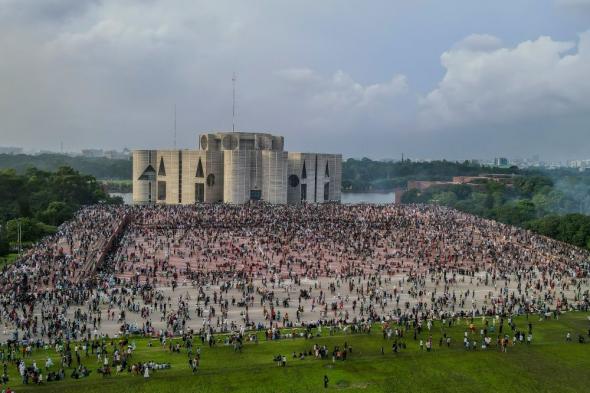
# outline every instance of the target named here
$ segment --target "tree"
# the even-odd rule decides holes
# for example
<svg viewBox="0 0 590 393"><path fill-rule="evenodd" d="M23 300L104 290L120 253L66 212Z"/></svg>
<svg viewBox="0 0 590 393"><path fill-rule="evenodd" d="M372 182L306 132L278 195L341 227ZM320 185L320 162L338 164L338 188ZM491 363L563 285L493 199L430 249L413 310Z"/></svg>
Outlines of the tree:
<svg viewBox="0 0 590 393"><path fill-rule="evenodd" d="M6 234L5 225L1 225L3 226L0 226L0 256L2 256L6 255L10 252L10 248L7 236Z"/></svg>
<svg viewBox="0 0 590 393"><path fill-rule="evenodd" d="M502 222L513 225L522 225L535 218L535 212L536 214L535 205L529 200L516 200L518 201L513 201L501 206L494 208L494 218Z"/></svg>
<svg viewBox="0 0 590 393"><path fill-rule="evenodd" d="M552 181L549 177L545 176L522 176L515 179L514 184L516 189L522 196L531 197L535 194L544 190L550 190L553 185Z"/></svg>
<svg viewBox="0 0 590 393"><path fill-rule="evenodd" d="M536 232L559 240L565 242L590 249L590 217L582 214L568 214L563 216L551 215L528 223L527 227Z"/></svg>
<svg viewBox="0 0 590 393"><path fill-rule="evenodd" d="M542 192L536 194L532 197L532 201L537 208L538 217L542 217L554 213L569 213L576 212L577 203L569 196L565 195L562 191L554 189L546 193Z"/></svg>
<svg viewBox="0 0 590 393"><path fill-rule="evenodd" d="M61 167L56 172L48 172L35 168L27 168L22 175L13 169L0 169L0 223L6 223L4 240L16 241L18 221L20 217L23 228L23 242L35 241L46 234L54 232L55 227L70 219L81 206L103 202L108 203L122 203L122 198L110 198L93 177L88 175L84 175L69 167Z"/></svg>
<svg viewBox="0 0 590 393"><path fill-rule="evenodd" d="M11 220L6 223L6 230L8 241L15 243L18 241L18 228L20 222L21 234L21 242L31 242L49 234L55 233L56 228L42 223L34 219L28 218L20 218L18 219Z"/></svg>
<svg viewBox="0 0 590 393"><path fill-rule="evenodd" d="M416 189L410 189L402 195L401 199L401 203L408 204L416 203L420 203L421 202L420 198L420 194L418 190Z"/></svg>
<svg viewBox="0 0 590 393"><path fill-rule="evenodd" d="M454 207L458 200L457 196L454 192L450 191L445 191L433 195L432 199L431 197L431 202L446 206L449 206Z"/></svg>
<svg viewBox="0 0 590 393"><path fill-rule="evenodd" d="M70 218L74 214L72 207L64 202L60 201L52 201L46 209L38 214L37 217L39 220L45 223L56 226L62 223Z"/></svg>

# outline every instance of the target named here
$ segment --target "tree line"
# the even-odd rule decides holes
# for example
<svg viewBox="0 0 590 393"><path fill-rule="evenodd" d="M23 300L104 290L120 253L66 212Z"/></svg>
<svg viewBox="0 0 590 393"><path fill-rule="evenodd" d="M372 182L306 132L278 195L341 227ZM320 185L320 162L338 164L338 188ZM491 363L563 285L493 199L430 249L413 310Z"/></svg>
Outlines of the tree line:
<svg viewBox="0 0 590 393"><path fill-rule="evenodd" d="M111 198L101 187L94 176L83 174L70 167L63 166L52 172L31 168L25 169L21 175L14 169L0 169L0 255L5 255L13 249L18 239L18 227L21 231L21 242L26 243L37 241L44 236L55 232L60 224L72 218L74 214L81 206L99 203L122 203L121 198Z"/></svg>
<svg viewBox="0 0 590 393"><path fill-rule="evenodd" d="M103 157L95 158L78 156L74 157L62 154L51 153L46 154L32 155L20 154L16 155L0 154L0 169L13 169L19 174L24 174L28 168L36 168L40 170L51 172L58 170L61 167L70 167L84 174L89 175L101 180L106 179L120 179L124 180L131 179L132 173L132 161L121 159L108 159Z"/></svg>
<svg viewBox="0 0 590 393"><path fill-rule="evenodd" d="M375 161L368 158L356 159L350 158L342 162L342 191L360 192L391 191L397 188L405 188L409 180L417 180L448 181L454 176L473 176L492 173L503 174L513 174L521 172L517 167L505 168L489 167L468 161L456 162L443 160L424 162L414 162L410 160L398 161Z"/></svg>
<svg viewBox="0 0 590 393"><path fill-rule="evenodd" d="M566 170L552 173L528 172L514 178L512 183L508 184L491 180L484 181L476 185L453 185L435 186L423 191L411 189L402 196L402 203L433 203L452 207L462 211L508 224L522 227L567 243L590 249L590 216L585 214L590 206L590 175Z"/></svg>

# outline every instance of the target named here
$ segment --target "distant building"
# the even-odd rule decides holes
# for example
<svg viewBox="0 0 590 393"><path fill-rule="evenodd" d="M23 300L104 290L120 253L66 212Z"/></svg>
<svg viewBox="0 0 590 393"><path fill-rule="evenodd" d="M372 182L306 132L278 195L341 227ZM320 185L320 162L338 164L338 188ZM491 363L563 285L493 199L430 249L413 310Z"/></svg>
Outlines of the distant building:
<svg viewBox="0 0 590 393"><path fill-rule="evenodd" d="M474 185L489 181L493 181L509 185L513 184L515 176L514 174L481 174L477 176L454 176L452 180L452 184L461 184Z"/></svg>
<svg viewBox="0 0 590 393"><path fill-rule="evenodd" d="M82 156L89 158L97 158L104 157L104 151L101 149L83 149L82 151L81 149Z"/></svg>
<svg viewBox="0 0 590 393"><path fill-rule="evenodd" d="M220 202L240 204L253 200L261 200L277 204L295 204L303 202L320 203L332 201L340 201L341 191L342 158L340 154L299 153L283 151L284 137L263 133L229 132L203 133L199 138L200 150L133 150L133 200L135 204L190 204L203 202L208 203Z"/></svg>
<svg viewBox="0 0 590 393"><path fill-rule="evenodd" d="M435 181L413 180L408 181L406 189L397 189L394 191L395 195L395 203L400 203L404 194L408 191L414 189L422 192L431 189L443 189L450 186L457 185L465 185L470 187L475 190L482 191L485 189L485 183L491 181L504 184L508 187L512 187L514 182L515 176L514 174L481 174L476 176L454 176L451 181Z"/></svg>
<svg viewBox="0 0 590 393"><path fill-rule="evenodd" d="M444 181L434 181L414 180L410 180L407 184L407 188L408 190L413 189L420 190L418 191L423 191L430 188L437 187L442 187L455 184L454 182Z"/></svg>
<svg viewBox="0 0 590 393"><path fill-rule="evenodd" d="M131 156L130 151L126 149L125 149L121 152L113 150L104 151L103 157L109 159L117 159L122 160L129 159Z"/></svg>
<svg viewBox="0 0 590 393"><path fill-rule="evenodd" d="M589 168L590 168L590 160L585 159L587 160L571 160L567 162L567 166L571 168L576 168L581 171L583 171Z"/></svg>
<svg viewBox="0 0 590 393"><path fill-rule="evenodd" d="M0 147L0 154L4 154L13 155L22 154L23 152L23 148L17 147Z"/></svg>
<svg viewBox="0 0 590 393"><path fill-rule="evenodd" d="M509 165L509 161L508 159L503 157L499 157L494 159L494 166L501 167L508 167Z"/></svg>

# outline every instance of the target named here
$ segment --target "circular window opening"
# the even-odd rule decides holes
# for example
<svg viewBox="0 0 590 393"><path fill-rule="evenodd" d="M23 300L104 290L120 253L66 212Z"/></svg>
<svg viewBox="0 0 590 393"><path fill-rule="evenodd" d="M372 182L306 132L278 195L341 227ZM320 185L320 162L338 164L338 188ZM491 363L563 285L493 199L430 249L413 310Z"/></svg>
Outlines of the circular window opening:
<svg viewBox="0 0 590 393"><path fill-rule="evenodd" d="M213 174L209 174L207 177L206 182L209 187L214 186L215 182L215 176Z"/></svg>
<svg viewBox="0 0 590 393"><path fill-rule="evenodd" d="M290 175L288 179L289 185L292 187L297 187L299 184L299 179L297 175Z"/></svg>

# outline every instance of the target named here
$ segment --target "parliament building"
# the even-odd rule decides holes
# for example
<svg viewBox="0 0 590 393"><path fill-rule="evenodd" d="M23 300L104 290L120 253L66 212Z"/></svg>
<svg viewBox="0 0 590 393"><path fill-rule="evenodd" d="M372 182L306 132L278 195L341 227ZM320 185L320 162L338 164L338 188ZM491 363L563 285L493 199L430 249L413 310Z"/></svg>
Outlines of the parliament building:
<svg viewBox="0 0 590 393"><path fill-rule="evenodd" d="M138 204L185 204L221 202L239 204L254 200L260 200L276 204L319 203L340 201L341 191L342 158L340 154L297 153L284 151L284 137L264 133L227 132L205 133L199 136L199 150L133 150L133 203Z"/></svg>

